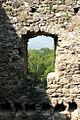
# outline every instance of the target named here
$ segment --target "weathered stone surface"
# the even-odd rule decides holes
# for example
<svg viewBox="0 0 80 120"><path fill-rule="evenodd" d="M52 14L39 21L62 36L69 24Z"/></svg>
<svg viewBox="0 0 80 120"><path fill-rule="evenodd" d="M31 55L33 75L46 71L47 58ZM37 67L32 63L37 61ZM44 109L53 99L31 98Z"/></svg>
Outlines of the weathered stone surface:
<svg viewBox="0 0 80 120"><path fill-rule="evenodd" d="M65 102L67 107L66 110L66 116L64 113L64 115L60 113L55 114L55 120L58 119L67 119L71 118L71 120L73 120L80 119L80 103L79 105L80 97L80 6L80 1L78 0L72 1L74 0L63 0L48 1L46 2L50 2L46 4L41 2L38 6L38 4L33 4L33 0L1 0L0 3L0 99L1 103L6 101L7 99L10 103L12 99L13 104L11 103L12 108L14 109L14 102L22 104L23 102L23 108L25 108L25 100L29 104L33 103L37 103L37 102L41 104L45 101L46 101L45 96L48 97L54 107L61 101ZM26 46L28 39L38 35L44 35L51 36L55 39L53 40L59 39L57 41L57 45L55 53L56 54L55 65L55 72L53 73L49 73L48 76L47 81L48 89L46 92L47 96L41 91L36 91L33 86L34 84L28 77L26 81L23 78L25 69L27 66L25 61L27 61L26 52ZM74 101L75 103L75 99L78 107L78 110L72 112L67 109L70 101ZM0 119L4 119L2 115ZM16 114L15 110L12 112ZM68 116L70 112L71 116ZM48 115L49 119L51 119L50 115L49 117ZM35 114L32 118L34 119ZM22 96L26 96L27 97L22 97ZM44 100L41 100L41 98L44 99ZM76 12L74 8L76 8ZM42 116L41 119L43 119ZM30 92L33 91L35 92ZM23 101L18 101L21 100Z"/></svg>

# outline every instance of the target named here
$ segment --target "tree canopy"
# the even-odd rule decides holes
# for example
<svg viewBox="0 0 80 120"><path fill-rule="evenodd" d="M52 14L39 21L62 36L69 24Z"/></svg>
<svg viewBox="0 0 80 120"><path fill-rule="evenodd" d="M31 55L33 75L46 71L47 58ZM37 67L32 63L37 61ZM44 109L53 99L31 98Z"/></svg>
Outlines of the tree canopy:
<svg viewBox="0 0 80 120"><path fill-rule="evenodd" d="M36 84L43 83L46 85L47 79L47 75L49 72L53 72L54 70L54 49L44 48L42 48L39 50L32 49L34 50L29 49L28 54L28 66L29 72L30 74L34 74L35 75L36 83Z"/></svg>

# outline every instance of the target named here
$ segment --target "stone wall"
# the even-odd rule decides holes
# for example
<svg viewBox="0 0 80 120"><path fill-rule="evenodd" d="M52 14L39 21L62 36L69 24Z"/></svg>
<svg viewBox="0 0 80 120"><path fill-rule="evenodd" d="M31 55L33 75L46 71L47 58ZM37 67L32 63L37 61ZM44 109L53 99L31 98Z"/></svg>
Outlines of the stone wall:
<svg viewBox="0 0 80 120"><path fill-rule="evenodd" d="M14 0L1 0L0 3L0 100L5 102L6 100L15 102L17 98L18 99L22 97L20 96L27 96L27 87L26 86L30 86L31 83L28 85L28 79L27 82L23 79L24 75L27 71L27 50L26 52L27 43L28 39L35 36L40 35L52 36L57 44L56 45L55 56L56 54L55 63L55 72L49 73L47 79L48 86L48 90L46 92L53 107L54 107L58 104L62 104L63 103L66 108L64 112L71 120L79 120L80 118L80 102L79 104L80 96L80 44L80 1L78 0L56 0L52 2L45 3L40 3L39 5L24 1L25 0L18 0L20 1ZM69 111L69 104L74 102L77 106L77 110L73 111L74 112Z"/></svg>

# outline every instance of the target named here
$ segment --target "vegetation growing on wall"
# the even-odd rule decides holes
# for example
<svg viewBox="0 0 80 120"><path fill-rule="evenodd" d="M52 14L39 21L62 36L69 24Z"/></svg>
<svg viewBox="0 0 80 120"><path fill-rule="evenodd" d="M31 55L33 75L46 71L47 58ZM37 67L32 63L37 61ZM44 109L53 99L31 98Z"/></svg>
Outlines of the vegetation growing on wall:
<svg viewBox="0 0 80 120"><path fill-rule="evenodd" d="M50 72L54 71L54 51L52 48L51 50L48 48L42 48L39 50L33 50L29 49L28 55L29 54L28 62L29 62L28 66L29 72L30 74L34 74L36 80L36 84L43 83L45 85L46 85L47 79L47 74Z"/></svg>

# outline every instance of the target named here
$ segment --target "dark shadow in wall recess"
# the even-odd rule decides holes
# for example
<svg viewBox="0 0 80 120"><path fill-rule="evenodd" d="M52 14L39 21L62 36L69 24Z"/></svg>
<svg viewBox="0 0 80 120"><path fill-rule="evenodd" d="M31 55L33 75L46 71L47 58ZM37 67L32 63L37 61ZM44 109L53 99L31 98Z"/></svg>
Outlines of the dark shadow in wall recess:
<svg viewBox="0 0 80 120"><path fill-rule="evenodd" d="M31 110L35 110L35 104L26 104L26 111Z"/></svg>
<svg viewBox="0 0 80 120"><path fill-rule="evenodd" d="M6 103L0 104L0 108L1 112L4 111L11 111L11 106L8 102L4 102Z"/></svg>
<svg viewBox="0 0 80 120"><path fill-rule="evenodd" d="M80 63L79 65L79 71L80 69Z"/></svg>
<svg viewBox="0 0 80 120"><path fill-rule="evenodd" d="M54 109L54 112L60 112L65 110L67 108L62 104L64 103L60 104L57 104Z"/></svg>
<svg viewBox="0 0 80 120"><path fill-rule="evenodd" d="M77 104L74 102L70 103L72 102L69 102L69 111L72 112L77 109Z"/></svg>
<svg viewBox="0 0 80 120"><path fill-rule="evenodd" d="M33 13L37 11L37 8L31 7L31 12Z"/></svg>
<svg viewBox="0 0 80 120"><path fill-rule="evenodd" d="M13 104L15 105L16 111L16 112L21 111L22 111L22 107L21 104L17 103Z"/></svg>
<svg viewBox="0 0 80 120"><path fill-rule="evenodd" d="M51 107L51 105L47 103L43 103L42 106L42 110L46 110L45 111L50 109Z"/></svg>
<svg viewBox="0 0 80 120"><path fill-rule="evenodd" d="M80 8L78 7L79 8L74 8L74 13L78 13L78 12Z"/></svg>

